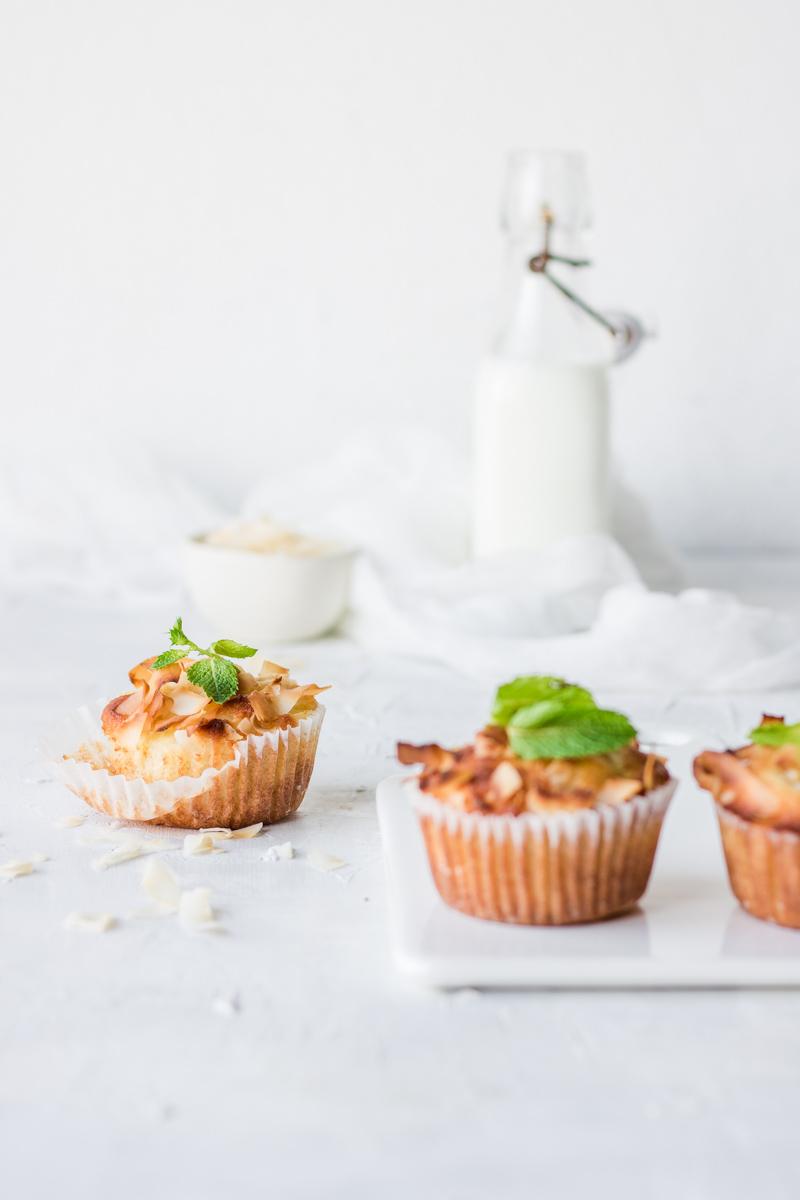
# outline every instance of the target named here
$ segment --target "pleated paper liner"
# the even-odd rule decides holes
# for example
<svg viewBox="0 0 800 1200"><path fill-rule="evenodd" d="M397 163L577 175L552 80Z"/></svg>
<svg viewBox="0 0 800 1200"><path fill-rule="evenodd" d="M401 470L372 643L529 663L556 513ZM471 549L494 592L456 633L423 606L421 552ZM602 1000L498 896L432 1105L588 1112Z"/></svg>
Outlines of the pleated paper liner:
<svg viewBox="0 0 800 1200"><path fill-rule="evenodd" d="M251 735L234 744L234 759L206 769L197 777L185 776L172 781L148 781L112 774L105 768L69 758L80 747L97 746L99 764L105 739L100 723L103 702L72 713L46 741L45 752L53 766L56 777L90 806L114 818L193 829L212 827L239 828L261 821L268 825L284 819L299 807L307 789L313 769L319 733L325 710L322 704L292 728Z"/></svg>
<svg viewBox="0 0 800 1200"><path fill-rule="evenodd" d="M792 831L776 830L742 818L720 805L715 804L731 887L740 904L755 917L793 928L800 928L800 834Z"/></svg>
<svg viewBox="0 0 800 1200"><path fill-rule="evenodd" d="M677 781L671 780L657 789L619 805L601 805L591 809L515 816L462 812L421 792L416 784L411 784L412 801L418 815L436 887L445 903L469 915L507 923L541 925L560 925L598 920L632 908L647 888L663 820Z"/></svg>

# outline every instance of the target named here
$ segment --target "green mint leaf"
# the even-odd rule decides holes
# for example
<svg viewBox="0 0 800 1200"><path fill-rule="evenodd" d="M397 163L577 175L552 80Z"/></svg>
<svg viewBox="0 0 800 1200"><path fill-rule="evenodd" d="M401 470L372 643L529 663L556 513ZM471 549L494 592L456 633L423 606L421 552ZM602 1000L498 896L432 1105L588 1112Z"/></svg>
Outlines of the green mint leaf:
<svg viewBox="0 0 800 1200"><path fill-rule="evenodd" d="M513 752L523 759L554 758L575 758L604 753L629 744L637 735L628 718L616 712L594 708L563 713L549 724L534 728L519 729L512 725L509 729L509 743Z"/></svg>
<svg viewBox="0 0 800 1200"><path fill-rule="evenodd" d="M186 656L186 649L173 649L165 652L158 656L152 664L152 668L157 670L168 666L178 661Z"/></svg>
<svg viewBox="0 0 800 1200"><path fill-rule="evenodd" d="M231 663L221 658L208 658L193 663L188 672L189 681L203 689L210 698L221 704L230 699L237 694L239 685L236 667Z"/></svg>
<svg viewBox="0 0 800 1200"><path fill-rule="evenodd" d="M568 717L577 712L597 710L595 702L583 690L566 687L560 693L556 693L552 699L540 701L517 710L508 723L509 728L530 729L552 724L562 717Z"/></svg>
<svg viewBox="0 0 800 1200"><path fill-rule="evenodd" d="M217 654L238 659L251 657L257 653L256 649L228 639L221 639L216 641L210 646L210 650Z"/></svg>
<svg viewBox="0 0 800 1200"><path fill-rule="evenodd" d="M170 641L173 646L187 646L191 645L183 631L182 622L182 618L178 617L169 631L169 635Z"/></svg>
<svg viewBox="0 0 800 1200"><path fill-rule="evenodd" d="M752 742L763 745L769 746L800 745L800 724L787 725L782 722L771 721L762 724L751 731L750 736Z"/></svg>
<svg viewBox="0 0 800 1200"><path fill-rule="evenodd" d="M561 703L574 702L583 702L585 707L595 706L593 698L588 690L567 683L562 679L550 676L526 676L517 678L498 688L492 708L491 717L493 724L507 725L519 710L528 708L543 702L558 699Z"/></svg>

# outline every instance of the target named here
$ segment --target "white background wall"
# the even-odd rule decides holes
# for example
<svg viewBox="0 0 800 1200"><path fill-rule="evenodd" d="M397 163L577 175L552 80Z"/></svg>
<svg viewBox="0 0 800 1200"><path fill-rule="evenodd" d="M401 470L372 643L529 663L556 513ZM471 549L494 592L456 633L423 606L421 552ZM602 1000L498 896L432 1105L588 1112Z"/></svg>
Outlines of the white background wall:
<svg viewBox="0 0 800 1200"><path fill-rule="evenodd" d="M0 396L6 417L19 423L13 444L30 462L32 488L43 471L66 470L70 449L92 425L110 445L137 444L183 464L232 502L274 458L302 465L357 425L391 428L420 419L463 438L474 366L490 331L501 247L495 218L505 150L518 145L584 147L590 156L596 216L597 297L656 317L661 337L617 375L615 442L628 479L647 497L663 530L683 545L800 545L798 446L797 231L800 185L797 145L799 6L789 0L559 0L406 0L402 2L247 0L0 0Z"/></svg>

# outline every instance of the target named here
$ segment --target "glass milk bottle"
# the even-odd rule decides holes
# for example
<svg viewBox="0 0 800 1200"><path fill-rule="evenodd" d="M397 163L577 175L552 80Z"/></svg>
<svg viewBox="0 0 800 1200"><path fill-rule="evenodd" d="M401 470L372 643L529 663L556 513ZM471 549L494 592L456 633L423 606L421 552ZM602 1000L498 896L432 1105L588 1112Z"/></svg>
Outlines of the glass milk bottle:
<svg viewBox="0 0 800 1200"><path fill-rule="evenodd" d="M609 424L608 365L632 353L642 334L634 318L600 314L586 302L585 239L590 220L584 158L576 153L520 151L510 157L501 218L508 240L501 320L492 350L481 365L475 399L474 420L473 552L478 556L541 548L562 538L604 531L609 529Z"/></svg>

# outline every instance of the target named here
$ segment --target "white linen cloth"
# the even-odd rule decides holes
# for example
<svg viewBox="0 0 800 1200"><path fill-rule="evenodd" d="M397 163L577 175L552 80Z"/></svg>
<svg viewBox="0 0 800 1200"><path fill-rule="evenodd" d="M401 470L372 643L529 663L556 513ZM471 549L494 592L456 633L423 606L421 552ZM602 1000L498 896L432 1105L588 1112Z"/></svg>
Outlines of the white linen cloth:
<svg viewBox="0 0 800 1200"><path fill-rule="evenodd" d="M601 535L564 541L542 552L471 561L468 556L469 469L453 448L418 431L379 448L365 438L354 442L314 474L313 486L289 487L286 477L266 479L250 494L244 510L251 516L264 512L304 528L357 543L365 551L356 576L352 612L345 629L355 640L371 650L438 659L464 673L489 683L526 673L547 672L566 676L598 688L671 692L775 688L800 684L800 617L744 605L732 595L696 589L667 593L681 582L681 567L654 532L638 500L618 487L614 504L614 537Z"/></svg>
<svg viewBox="0 0 800 1200"><path fill-rule="evenodd" d="M680 582L680 567L653 532L638 500L619 489L615 498L614 537L601 536L567 541L542 552L472 562L468 556L469 472L464 455L424 430L393 436L352 438L322 463L268 469L246 499L244 515L266 514L309 533L338 538L363 549L355 575L352 611L344 631L369 651L437 659L488 684L522 673L551 671L600 688L661 691L761 689L800 685L800 617L746 606L730 595L696 590L673 593ZM113 454L99 439L84 437L66 456L47 455L38 476L19 461L9 445L0 457L0 566L6 599L37 591L72 592L82 600L131 607L146 603L171 610L180 599L180 539L188 534L224 523L231 516L174 461L135 446Z"/></svg>

